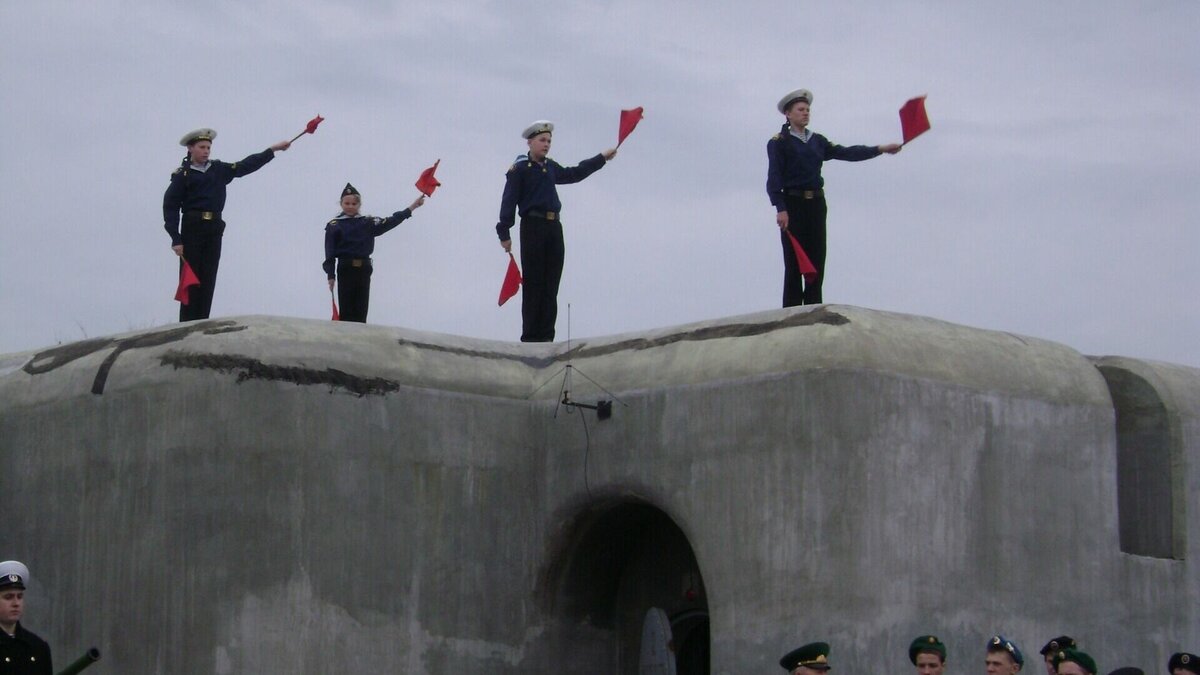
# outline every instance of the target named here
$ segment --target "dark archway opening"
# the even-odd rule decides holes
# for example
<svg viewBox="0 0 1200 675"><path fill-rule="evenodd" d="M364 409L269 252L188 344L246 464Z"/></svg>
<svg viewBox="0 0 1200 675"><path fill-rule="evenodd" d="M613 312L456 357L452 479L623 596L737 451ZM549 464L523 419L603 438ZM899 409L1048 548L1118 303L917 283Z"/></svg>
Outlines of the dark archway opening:
<svg viewBox="0 0 1200 675"><path fill-rule="evenodd" d="M587 659L586 671L638 675L642 649L643 625L650 608L661 608L669 618L676 675L709 675L710 643L707 596L696 557L684 533L666 513L644 502L612 501L585 510L568 526L556 560L552 562L547 588L552 612L559 619L557 652Z"/></svg>

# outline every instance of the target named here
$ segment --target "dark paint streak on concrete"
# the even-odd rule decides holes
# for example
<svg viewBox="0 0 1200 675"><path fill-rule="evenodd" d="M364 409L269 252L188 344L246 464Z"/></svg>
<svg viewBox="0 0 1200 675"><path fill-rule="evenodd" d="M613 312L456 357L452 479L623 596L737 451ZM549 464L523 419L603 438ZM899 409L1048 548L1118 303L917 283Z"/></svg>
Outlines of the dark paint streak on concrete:
<svg viewBox="0 0 1200 675"><path fill-rule="evenodd" d="M291 366L270 365L249 357L232 355L187 353L172 349L161 357L161 363L165 366L217 371L223 373L237 373L237 382L256 380L288 382L298 385L318 385L329 386L331 393L336 387L345 390L359 397L370 395L382 395L399 390L399 383L382 378L370 378L353 375L333 368L328 368L321 370Z"/></svg>
<svg viewBox="0 0 1200 675"><path fill-rule="evenodd" d="M534 367L543 367L571 359L599 356L627 350L640 350L659 347L679 342L695 342L716 339L759 335L783 328L812 325L825 325L840 326L850 323L849 319L834 311L822 307L810 312L798 312L775 322L729 324L700 328L695 330L668 335L653 339L637 338L590 348L586 343L571 350L548 357L544 357L457 348L402 339L398 341L401 346L413 346L424 350L444 352L464 356L516 361Z"/></svg>
<svg viewBox="0 0 1200 675"><path fill-rule="evenodd" d="M27 374L37 375L52 371L110 346L116 347L101 364L93 381L92 393L98 395L103 393L108 375L120 354L129 349L152 347L179 341L195 333L214 335L243 330L247 328L227 320L199 322L165 330L146 333L123 339L106 338L80 341L42 351L35 355L23 368Z"/></svg>

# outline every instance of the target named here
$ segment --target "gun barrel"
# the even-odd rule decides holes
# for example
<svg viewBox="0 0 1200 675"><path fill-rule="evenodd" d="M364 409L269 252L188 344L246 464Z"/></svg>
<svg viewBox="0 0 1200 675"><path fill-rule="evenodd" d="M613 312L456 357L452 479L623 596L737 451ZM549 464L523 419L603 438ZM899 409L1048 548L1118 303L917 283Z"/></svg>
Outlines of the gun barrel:
<svg viewBox="0 0 1200 675"><path fill-rule="evenodd" d="M56 675L76 675L101 658L101 652L95 647L91 647L84 654Z"/></svg>

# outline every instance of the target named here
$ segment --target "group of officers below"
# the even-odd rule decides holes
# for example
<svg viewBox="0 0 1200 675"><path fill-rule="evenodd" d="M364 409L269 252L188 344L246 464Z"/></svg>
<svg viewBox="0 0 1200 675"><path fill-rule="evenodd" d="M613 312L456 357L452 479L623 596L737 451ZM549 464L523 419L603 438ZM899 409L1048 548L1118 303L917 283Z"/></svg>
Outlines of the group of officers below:
<svg viewBox="0 0 1200 675"><path fill-rule="evenodd" d="M841 146L808 129L813 93L800 88L785 95L776 106L786 121L768 143L767 194L776 214L784 260L783 307L821 303L825 273L827 212L821 168L825 160L860 161L900 151L901 144ZM610 148L567 168L548 157L555 124L539 119L522 131L528 150L516 158L507 171L496 232L505 253L512 253L511 229L520 217L520 255L522 266L522 342L553 342L557 315L557 298L565 255L561 201L555 186L582 181L615 157L617 148ZM232 164L209 158L216 131L206 128L187 133L179 142L188 152L172 175L163 200L164 227L171 238L172 252L190 267L200 282L180 305L179 321L205 319L210 315L226 223L223 217L228 184L265 166L280 151L286 151L292 143L284 140ZM411 216L424 202L424 196L386 218L360 214L361 196L348 182L340 197L341 212L326 224L324 269L331 291L337 286L341 321L367 321L374 240ZM805 278L790 242L789 232L798 241L817 271Z"/></svg>
<svg viewBox="0 0 1200 675"><path fill-rule="evenodd" d="M1064 634L1049 641L1040 649L1047 675L1102 675L1093 657L1080 649L1075 639ZM986 675L1019 675L1025 664L1024 655L1014 641L997 634L989 639L984 649L984 667ZM823 642L812 642L793 650L782 657L778 663L791 675L824 675L831 667L829 660L830 644ZM912 641L908 650L908 656L918 675L945 675L948 650L943 642L935 635L921 635ZM1167 675L1200 675L1200 656L1187 652L1177 652L1170 657L1167 664ZM1111 671L1108 675L1145 675L1141 668L1124 666Z"/></svg>
<svg viewBox="0 0 1200 675"><path fill-rule="evenodd" d="M28 568L18 560L0 562L0 675L52 675L51 652L47 643L21 625ZM1094 659L1080 648L1072 637L1064 635L1048 641L1040 651L1045 663L1047 675L1102 675ZM778 663L791 675L824 675L832 667L829 660L830 644L823 642L813 642L793 650L782 657ZM1018 675L1024 666L1024 656L1015 642L997 634L986 643L984 660L986 675ZM947 646L935 635L923 635L913 639L908 651L909 659L916 668L916 675L945 675ZM1167 665L1167 675L1200 675L1200 657L1192 653L1180 652L1171 656ZM1140 668L1126 666L1112 671L1107 675L1146 675Z"/></svg>

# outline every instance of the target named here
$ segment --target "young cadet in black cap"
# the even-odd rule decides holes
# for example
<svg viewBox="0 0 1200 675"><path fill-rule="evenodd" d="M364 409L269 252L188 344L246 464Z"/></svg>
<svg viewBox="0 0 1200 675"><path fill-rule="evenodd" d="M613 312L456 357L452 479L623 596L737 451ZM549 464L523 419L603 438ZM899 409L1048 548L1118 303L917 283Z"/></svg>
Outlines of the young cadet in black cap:
<svg viewBox="0 0 1200 675"><path fill-rule="evenodd" d="M1015 643L1001 635L996 635L989 640L986 647L985 666L987 675L1015 675L1023 668L1024 660L1022 653Z"/></svg>
<svg viewBox="0 0 1200 675"><path fill-rule="evenodd" d="M555 185L579 182L601 168L617 154L616 148L611 148L572 167L564 167L548 157L554 124L540 119L525 129L522 134L528 145L528 154L520 155L508 170L496 231L505 252L512 252L510 231L515 222L514 209L520 216L520 241L521 245L523 342L550 342L554 340L557 311L557 297L565 255L565 247L561 222L561 205Z"/></svg>
<svg viewBox="0 0 1200 675"><path fill-rule="evenodd" d="M1168 662L1168 672L1172 675L1200 675L1200 657L1193 653L1179 652L1172 655Z"/></svg>
<svg viewBox="0 0 1200 675"><path fill-rule="evenodd" d="M1047 675L1056 675L1056 668L1055 659L1059 651L1069 648L1077 648L1076 641L1068 635L1062 635L1047 642L1040 651L1046 667Z"/></svg>
<svg viewBox="0 0 1200 675"><path fill-rule="evenodd" d="M212 140L216 138L216 131L206 128L189 132L179 142L188 148L188 154L171 176L163 201L164 226L171 239L172 250L190 265L200 282L199 286L191 289L188 304L180 304L180 322L209 318L221 253L222 237L226 224L221 215L226 201L226 186L235 179L253 173L273 159L275 151L286 151L290 146L289 140L276 143L266 150L231 164L210 158Z"/></svg>
<svg viewBox="0 0 1200 675"><path fill-rule="evenodd" d="M49 675L53 672L50 648L46 642L19 624L23 614L25 583L29 577L28 568L18 561L0 562L0 673L19 675Z"/></svg>
<svg viewBox="0 0 1200 675"><path fill-rule="evenodd" d="M1097 675L1098 668L1096 663L1092 657L1086 653L1073 648L1069 647L1055 652L1054 661L1057 675Z"/></svg>
<svg viewBox="0 0 1200 675"><path fill-rule="evenodd" d="M883 153L894 154L900 151L901 144L889 144L874 146L839 146L807 128L813 96L811 90L799 89L784 96L777 105L779 112L785 115L786 120L780 132L772 137L767 144L768 162L767 193L777 213L776 222L780 230L785 264L783 307L822 303L822 283L825 276L827 206L823 190L822 163L827 160L862 161L876 157ZM817 270L816 282L805 284L788 237L788 231L796 238Z"/></svg>
<svg viewBox="0 0 1200 675"><path fill-rule="evenodd" d="M932 635L923 635L914 639L910 645L908 654L911 662L916 667L917 675L943 675L945 668L945 663L947 655L947 649L940 639Z"/></svg>
<svg viewBox="0 0 1200 675"><path fill-rule="evenodd" d="M407 208L384 218L360 214L361 194L348 182L340 197L341 212L327 224L325 238L325 259L323 265L331 291L337 280L340 320L366 323L369 305L370 280L373 270L371 258L376 237L381 236L412 216L413 211L424 204L426 197L420 196Z"/></svg>
<svg viewBox="0 0 1200 675"><path fill-rule="evenodd" d="M824 671L828 671L831 667L828 662L828 657L830 650L829 644L824 642L813 642L797 648L783 656L779 662L781 666L792 675L824 675Z"/></svg>

